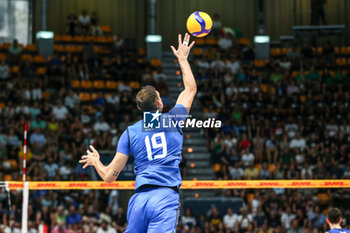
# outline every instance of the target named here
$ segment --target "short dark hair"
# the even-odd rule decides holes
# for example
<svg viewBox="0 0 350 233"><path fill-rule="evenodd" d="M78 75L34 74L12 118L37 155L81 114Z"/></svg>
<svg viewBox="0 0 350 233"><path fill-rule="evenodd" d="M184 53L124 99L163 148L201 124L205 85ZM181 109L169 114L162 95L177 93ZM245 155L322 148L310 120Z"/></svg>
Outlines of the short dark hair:
<svg viewBox="0 0 350 233"><path fill-rule="evenodd" d="M151 86L148 85L144 87L137 93L136 98L136 102L141 111L156 111L158 108L156 104L156 102L158 98L157 92L155 88Z"/></svg>
<svg viewBox="0 0 350 233"><path fill-rule="evenodd" d="M340 221L341 215L341 211L337 208L330 208L328 211L328 219L330 223L334 224L338 224Z"/></svg>

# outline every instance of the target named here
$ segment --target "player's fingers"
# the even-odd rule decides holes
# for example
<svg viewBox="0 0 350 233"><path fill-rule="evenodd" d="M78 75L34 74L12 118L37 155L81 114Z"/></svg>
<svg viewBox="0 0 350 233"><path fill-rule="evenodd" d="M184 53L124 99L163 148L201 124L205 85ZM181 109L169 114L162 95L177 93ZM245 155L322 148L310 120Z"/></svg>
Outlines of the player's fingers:
<svg viewBox="0 0 350 233"><path fill-rule="evenodd" d="M176 50L174 46L170 46L174 54L176 54Z"/></svg>
<svg viewBox="0 0 350 233"><path fill-rule="evenodd" d="M84 160L79 160L79 163L86 163L87 160L86 159Z"/></svg>
<svg viewBox="0 0 350 233"><path fill-rule="evenodd" d="M181 34L178 35L178 40L179 46L179 48L181 44L182 46L182 41L181 37L182 39Z"/></svg>
<svg viewBox="0 0 350 233"><path fill-rule="evenodd" d="M83 159L87 159L89 157L86 155L84 155L80 158Z"/></svg>
<svg viewBox="0 0 350 233"><path fill-rule="evenodd" d="M189 50L190 49L194 46L195 42L194 40L189 46Z"/></svg>
<svg viewBox="0 0 350 233"><path fill-rule="evenodd" d="M187 34L186 32L184 41L187 41L185 42L189 43L190 37L188 33Z"/></svg>
<svg viewBox="0 0 350 233"><path fill-rule="evenodd" d="M88 166L90 165L86 164L83 166L83 170L84 169Z"/></svg>
<svg viewBox="0 0 350 233"><path fill-rule="evenodd" d="M91 145L90 144L90 149L95 153L97 153L96 149Z"/></svg>

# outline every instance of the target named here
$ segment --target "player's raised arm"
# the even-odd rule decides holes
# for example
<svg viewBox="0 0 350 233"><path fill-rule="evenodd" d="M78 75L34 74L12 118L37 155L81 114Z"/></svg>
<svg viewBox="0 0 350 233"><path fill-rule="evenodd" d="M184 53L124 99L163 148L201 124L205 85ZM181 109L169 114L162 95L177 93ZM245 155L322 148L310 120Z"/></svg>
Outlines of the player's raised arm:
<svg viewBox="0 0 350 233"><path fill-rule="evenodd" d="M189 46L190 37L188 33L186 33L183 41L182 43L182 39L181 34L179 34L178 39L178 47L177 51L172 45L171 48L175 56L179 59L178 60L182 73L183 81L184 85L184 89L180 94L177 100L176 104L181 104L185 106L189 113L193 101L197 91L197 86L190 65L188 61L188 57L189 53L195 42L193 41Z"/></svg>
<svg viewBox="0 0 350 233"><path fill-rule="evenodd" d="M100 176L105 182L110 183L114 182L125 165L129 157L123 153L117 152L116 153L113 160L112 161L108 166L103 165L100 160L100 156L96 149L91 145L89 150L87 150L87 155L83 155L80 160L79 163L83 163L84 164L83 168L85 169L88 165L94 166L96 170Z"/></svg>

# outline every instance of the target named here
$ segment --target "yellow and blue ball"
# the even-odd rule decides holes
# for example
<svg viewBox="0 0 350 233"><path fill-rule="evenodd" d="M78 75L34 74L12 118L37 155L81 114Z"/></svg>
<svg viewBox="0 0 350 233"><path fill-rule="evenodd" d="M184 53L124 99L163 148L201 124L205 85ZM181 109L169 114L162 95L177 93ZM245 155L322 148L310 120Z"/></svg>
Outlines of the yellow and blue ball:
<svg viewBox="0 0 350 233"><path fill-rule="evenodd" d="M203 37L207 35L208 35L211 30L212 26L213 23L211 18L207 13L199 11L196 11L189 16L187 20L187 28L189 33L196 37Z"/></svg>

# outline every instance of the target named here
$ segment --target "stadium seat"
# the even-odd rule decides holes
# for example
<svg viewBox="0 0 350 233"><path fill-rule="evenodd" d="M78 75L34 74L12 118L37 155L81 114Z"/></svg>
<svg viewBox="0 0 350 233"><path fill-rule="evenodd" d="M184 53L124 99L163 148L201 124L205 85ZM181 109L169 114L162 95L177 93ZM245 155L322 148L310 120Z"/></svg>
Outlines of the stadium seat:
<svg viewBox="0 0 350 233"><path fill-rule="evenodd" d="M269 164L269 169L270 173L274 173L276 169L276 168L275 164Z"/></svg>
<svg viewBox="0 0 350 233"><path fill-rule="evenodd" d="M107 99L112 95L109 93L105 93L104 96L105 99Z"/></svg>
<svg viewBox="0 0 350 233"><path fill-rule="evenodd" d="M114 89L118 88L118 83L114 81L107 81L106 84L106 88L110 89Z"/></svg>
<svg viewBox="0 0 350 233"><path fill-rule="evenodd" d="M75 88L80 88L81 87L80 82L79 80L72 80L71 83L72 87Z"/></svg>
<svg viewBox="0 0 350 233"><path fill-rule="evenodd" d="M62 36L60 35L54 35L54 41L57 42L62 41Z"/></svg>
<svg viewBox="0 0 350 233"><path fill-rule="evenodd" d="M97 81L93 81L93 86L94 88L101 89L105 87L104 82L100 80L95 80Z"/></svg>
<svg viewBox="0 0 350 233"><path fill-rule="evenodd" d="M45 61L44 57L39 55L36 56L35 55L33 59L34 63L44 63Z"/></svg>
<svg viewBox="0 0 350 233"><path fill-rule="evenodd" d="M95 41L95 37L93 36L86 36L85 39L86 42Z"/></svg>
<svg viewBox="0 0 350 233"><path fill-rule="evenodd" d="M73 40L72 36L70 35L63 35L61 39L61 41L66 42L72 42Z"/></svg>
<svg viewBox="0 0 350 233"><path fill-rule="evenodd" d="M37 74L40 75L45 75L47 71L47 68L43 67L39 67L37 70Z"/></svg>
<svg viewBox="0 0 350 233"><path fill-rule="evenodd" d="M97 99L100 95L98 94L100 93L92 93L91 98L93 100Z"/></svg>
<svg viewBox="0 0 350 233"><path fill-rule="evenodd" d="M19 66L12 66L10 72L13 73L19 73L20 69Z"/></svg>
<svg viewBox="0 0 350 233"><path fill-rule="evenodd" d="M92 82L87 80L82 80L81 83L81 87L84 88L92 88Z"/></svg>
<svg viewBox="0 0 350 233"><path fill-rule="evenodd" d="M296 70L292 71L292 77L294 78L301 73L298 71L294 71Z"/></svg>
<svg viewBox="0 0 350 233"><path fill-rule="evenodd" d="M331 77L335 76L336 74L337 73L333 70L330 70L329 73Z"/></svg>
<svg viewBox="0 0 350 233"><path fill-rule="evenodd" d="M5 50L7 51L9 48L11 44L9 43L4 43L0 45L0 50L6 51Z"/></svg>
<svg viewBox="0 0 350 233"><path fill-rule="evenodd" d="M262 60L254 60L254 67L259 68L261 68L265 66L265 62Z"/></svg>
<svg viewBox="0 0 350 233"><path fill-rule="evenodd" d="M27 45L24 49L24 51L33 53L36 52L37 52L37 46L33 44L27 44Z"/></svg>
<svg viewBox="0 0 350 233"><path fill-rule="evenodd" d="M260 172L262 168L262 165L263 164L259 163L254 166L257 168Z"/></svg>
<svg viewBox="0 0 350 233"><path fill-rule="evenodd" d="M205 44L205 40L202 38L197 38L195 39L195 43L198 47L198 45L204 45Z"/></svg>
<svg viewBox="0 0 350 233"><path fill-rule="evenodd" d="M216 38L209 38L211 37L207 38L205 41L205 44L210 45L217 45L218 41Z"/></svg>
<svg viewBox="0 0 350 233"><path fill-rule="evenodd" d="M336 54L340 54L340 50L339 47L334 47L334 53Z"/></svg>
<svg viewBox="0 0 350 233"><path fill-rule="evenodd" d="M138 49L138 54L142 56L146 55L145 54L145 49L141 47L139 48Z"/></svg>
<svg viewBox="0 0 350 233"><path fill-rule="evenodd" d="M5 104L2 102L0 102L0 109L4 109L5 108Z"/></svg>
<svg viewBox="0 0 350 233"><path fill-rule="evenodd" d="M76 46L70 45L66 45L65 48L65 52L69 53L73 53L77 52Z"/></svg>
<svg viewBox="0 0 350 233"><path fill-rule="evenodd" d="M73 41L79 43L85 42L84 41L84 37L79 35L80 36L77 35L73 37Z"/></svg>
<svg viewBox="0 0 350 233"><path fill-rule="evenodd" d="M83 92L82 91L79 95L80 100L83 101L91 101L91 97L89 93Z"/></svg>
<svg viewBox="0 0 350 233"><path fill-rule="evenodd" d="M240 38L239 40L239 44L242 45L246 45L246 46L250 45L250 39L248 38Z"/></svg>
<svg viewBox="0 0 350 233"><path fill-rule="evenodd" d="M4 53L0 53L0 61L2 61L6 60L6 55Z"/></svg>
<svg viewBox="0 0 350 233"><path fill-rule="evenodd" d="M203 55L204 51L203 49L199 48L194 48L193 51L193 55L195 56L199 56Z"/></svg>
<svg viewBox="0 0 350 233"><path fill-rule="evenodd" d="M131 83L130 81L130 87L134 90L136 90L140 88L140 83L136 81L132 81Z"/></svg>
<svg viewBox="0 0 350 233"><path fill-rule="evenodd" d="M64 47L61 45L54 45L54 51L56 52L60 52L58 53L64 52Z"/></svg>
<svg viewBox="0 0 350 233"><path fill-rule="evenodd" d="M4 181L13 181L12 175L8 174L5 174L4 177Z"/></svg>
<svg viewBox="0 0 350 233"><path fill-rule="evenodd" d="M100 28L103 33L108 33L112 32L112 30L110 26L108 25L101 25Z"/></svg>
<svg viewBox="0 0 350 233"><path fill-rule="evenodd" d="M291 49L292 48L282 48L281 52L283 55L287 55L288 53Z"/></svg>
<svg viewBox="0 0 350 233"><path fill-rule="evenodd" d="M160 59L151 59L150 64L152 67L160 67L161 66L161 62Z"/></svg>
<svg viewBox="0 0 350 233"><path fill-rule="evenodd" d="M347 62L346 58L337 58L336 61L337 66L344 66L348 63Z"/></svg>
<svg viewBox="0 0 350 233"><path fill-rule="evenodd" d="M318 47L317 50L317 54L319 55L323 54L323 47Z"/></svg>
<svg viewBox="0 0 350 233"><path fill-rule="evenodd" d="M270 52L271 56L272 56L276 57L281 56L281 49L279 48L273 48L269 50L271 51Z"/></svg>
<svg viewBox="0 0 350 233"><path fill-rule="evenodd" d="M50 98L51 94L50 92L42 92L42 98L46 100Z"/></svg>
<svg viewBox="0 0 350 233"><path fill-rule="evenodd" d="M318 194L317 195L318 201L323 204L326 204L328 202L329 198L328 194L326 193L320 193Z"/></svg>
<svg viewBox="0 0 350 233"><path fill-rule="evenodd" d="M21 60L24 61L28 61L32 62L33 60L33 59L32 55L28 54L24 54L21 56Z"/></svg>
<svg viewBox="0 0 350 233"><path fill-rule="evenodd" d="M340 52L342 55L346 55L350 54L350 47L349 46L347 47L341 47Z"/></svg>
<svg viewBox="0 0 350 233"><path fill-rule="evenodd" d="M106 37L104 36L97 36L95 40L96 43L106 43L107 41Z"/></svg>

